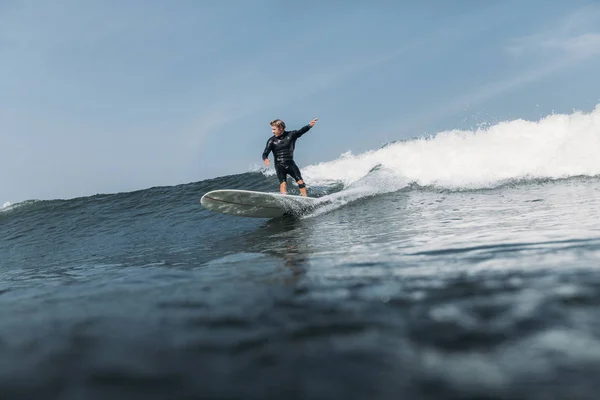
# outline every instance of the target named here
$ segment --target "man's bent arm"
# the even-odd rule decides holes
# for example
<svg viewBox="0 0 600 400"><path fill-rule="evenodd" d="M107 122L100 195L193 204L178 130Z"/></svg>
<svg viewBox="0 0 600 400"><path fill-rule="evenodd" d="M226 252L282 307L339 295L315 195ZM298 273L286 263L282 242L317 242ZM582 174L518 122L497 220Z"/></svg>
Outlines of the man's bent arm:
<svg viewBox="0 0 600 400"><path fill-rule="evenodd" d="M272 138L269 138L267 142L264 150L262 154L262 157L263 161L268 158L268 156L272 149Z"/></svg>

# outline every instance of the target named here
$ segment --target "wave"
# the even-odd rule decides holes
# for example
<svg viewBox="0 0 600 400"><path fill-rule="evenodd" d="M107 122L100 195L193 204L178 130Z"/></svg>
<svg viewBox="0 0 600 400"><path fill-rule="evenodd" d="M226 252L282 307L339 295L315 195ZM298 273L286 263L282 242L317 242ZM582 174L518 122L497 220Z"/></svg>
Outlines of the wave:
<svg viewBox="0 0 600 400"><path fill-rule="evenodd" d="M433 136L392 142L380 148L359 154L345 153L334 160L303 167L302 171L311 197L323 197L335 208L358 199L414 187L435 188L445 190L471 190L496 188L507 184L554 180L576 177L600 176L600 111L600 104L590 113L554 114L536 121L516 120L503 122L472 130L451 130L438 133ZM112 203L116 209L140 208L158 202L165 204L186 204L197 205L201 196L209 190L228 188L278 192L278 184L272 168L255 168L247 172L168 187L157 187L123 193L107 194L64 200L30 200L13 204L5 202L0 209L3 214L29 204L25 209L76 207ZM299 194L296 184L289 184L288 191L292 194Z"/></svg>
<svg viewBox="0 0 600 400"><path fill-rule="evenodd" d="M386 170L385 178L378 177L381 185L390 186L392 191L412 184L447 189L480 189L497 187L511 181L524 181L544 179L561 179L578 176L596 176L600 174L600 109L599 104L591 113L575 112L571 114L553 114L536 121L516 120L499 123L474 130L454 130L441 132L433 136L388 144L382 148L355 155L350 152L342 154L338 159L304 167L301 172L309 185L324 185L341 184L346 188L357 186L375 169ZM371 179L368 184L377 191L386 190ZM265 171L266 176L273 171Z"/></svg>

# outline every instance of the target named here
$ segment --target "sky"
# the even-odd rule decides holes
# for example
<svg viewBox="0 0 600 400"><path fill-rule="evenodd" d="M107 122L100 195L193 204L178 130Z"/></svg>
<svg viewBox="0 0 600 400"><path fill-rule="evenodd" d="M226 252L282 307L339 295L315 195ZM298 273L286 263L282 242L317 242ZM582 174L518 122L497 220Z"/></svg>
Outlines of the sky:
<svg viewBox="0 0 600 400"><path fill-rule="evenodd" d="M62 199L182 184L254 170L262 166L261 154L270 135L269 121L280 117L294 130L319 117L316 127L296 143L295 159L300 167L332 160L347 152L358 153L379 148L387 142L431 135L445 130L464 129L520 118L537 120L549 114L592 110L600 101L600 2L589 0L428 1L317 1L291 2L279 0L173 1L138 0L82 2L76 0L36 1L0 0L0 205L33 199Z"/></svg>

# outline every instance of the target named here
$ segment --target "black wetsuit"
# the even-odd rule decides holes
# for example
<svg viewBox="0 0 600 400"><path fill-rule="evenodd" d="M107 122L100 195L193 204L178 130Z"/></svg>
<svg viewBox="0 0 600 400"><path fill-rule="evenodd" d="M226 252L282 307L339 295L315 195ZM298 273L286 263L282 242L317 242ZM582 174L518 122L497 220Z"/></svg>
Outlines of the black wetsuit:
<svg viewBox="0 0 600 400"><path fill-rule="evenodd" d="M311 125L307 125L298 130L292 131L285 131L279 136L273 136L267 140L265 149L262 155L263 160L267 159L270 152L272 151L274 155L276 173L280 183L286 182L286 178L288 174L296 181L302 180L300 171L293 159L293 154L296 140L311 129Z"/></svg>

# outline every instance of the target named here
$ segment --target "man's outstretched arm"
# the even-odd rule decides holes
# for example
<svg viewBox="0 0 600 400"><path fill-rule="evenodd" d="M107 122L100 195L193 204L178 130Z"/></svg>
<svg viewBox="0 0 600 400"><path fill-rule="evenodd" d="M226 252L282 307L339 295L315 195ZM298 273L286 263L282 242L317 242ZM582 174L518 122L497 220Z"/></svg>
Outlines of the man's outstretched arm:
<svg viewBox="0 0 600 400"><path fill-rule="evenodd" d="M298 139L300 137L307 132L314 126L318 119L319 118L314 118L310 123L296 131L295 130L295 135Z"/></svg>

